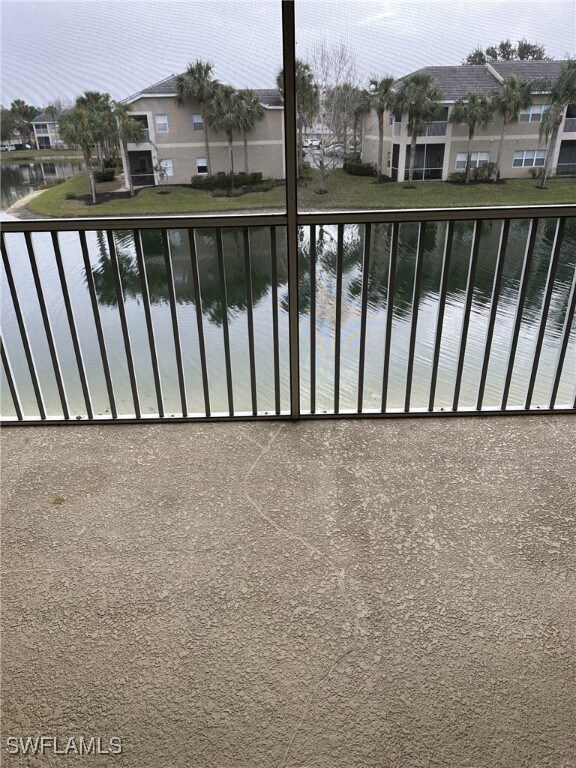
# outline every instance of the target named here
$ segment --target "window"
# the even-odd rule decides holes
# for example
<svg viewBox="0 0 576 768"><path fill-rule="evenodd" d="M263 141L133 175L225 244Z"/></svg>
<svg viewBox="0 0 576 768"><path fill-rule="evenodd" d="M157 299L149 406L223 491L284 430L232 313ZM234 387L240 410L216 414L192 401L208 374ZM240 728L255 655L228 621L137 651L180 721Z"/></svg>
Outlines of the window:
<svg viewBox="0 0 576 768"><path fill-rule="evenodd" d="M160 165L163 169L167 177L173 176L173 159L160 159Z"/></svg>
<svg viewBox="0 0 576 768"><path fill-rule="evenodd" d="M533 105L526 110L520 112L519 119L520 122L540 122L542 117L542 113L545 105Z"/></svg>
<svg viewBox="0 0 576 768"><path fill-rule="evenodd" d="M168 124L168 115L164 114L156 115L156 128L158 133L165 133L169 131Z"/></svg>
<svg viewBox="0 0 576 768"><path fill-rule="evenodd" d="M203 129L203 123L202 116L199 114L193 114L192 118L193 124L193 131L202 131Z"/></svg>
<svg viewBox="0 0 576 768"><path fill-rule="evenodd" d="M490 160L490 152L472 152L470 164L471 168L481 167L482 166L487 165ZM457 171L461 171L466 170L467 153L457 153L455 167Z"/></svg>
<svg viewBox="0 0 576 768"><path fill-rule="evenodd" d="M197 172L197 173L201 175L205 175L208 173L207 160L204 158L197 158L196 162Z"/></svg>
<svg viewBox="0 0 576 768"><path fill-rule="evenodd" d="M523 151L516 151L514 154L513 167L523 167L544 166L545 164L546 150L527 150Z"/></svg>

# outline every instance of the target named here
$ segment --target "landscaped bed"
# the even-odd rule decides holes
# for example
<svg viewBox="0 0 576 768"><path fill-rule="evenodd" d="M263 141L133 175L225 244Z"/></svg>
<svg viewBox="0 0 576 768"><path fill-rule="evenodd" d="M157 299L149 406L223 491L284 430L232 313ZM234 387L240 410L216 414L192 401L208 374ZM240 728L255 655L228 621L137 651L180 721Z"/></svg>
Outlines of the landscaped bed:
<svg viewBox="0 0 576 768"><path fill-rule="evenodd" d="M414 189L407 189L404 184L395 182L378 184L370 177L351 176L338 169L327 178L327 194L318 194L319 185L316 173L312 172L299 182L299 210L376 209L559 204L576 202L576 185L571 177L548 180L545 190L539 189L538 182L531 179L511 180L498 184L459 185L438 181L416 182ZM189 186L152 187L141 189L135 197L122 197L118 199L105 199L97 205L87 205L88 186L86 176L82 173L44 192L29 203L29 209L39 216L63 217L216 213L220 212L278 210L284 208L284 186L280 185L266 191L245 193L238 197L215 197L208 191L193 189ZM97 184L97 192L103 196L118 191L119 185L117 181ZM73 195L77 199L66 199Z"/></svg>

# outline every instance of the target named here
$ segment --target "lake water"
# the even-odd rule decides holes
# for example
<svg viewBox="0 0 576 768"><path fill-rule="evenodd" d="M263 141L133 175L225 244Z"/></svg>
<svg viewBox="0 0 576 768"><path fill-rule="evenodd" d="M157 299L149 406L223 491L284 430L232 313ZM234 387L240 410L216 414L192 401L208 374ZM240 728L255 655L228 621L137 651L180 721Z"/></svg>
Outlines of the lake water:
<svg viewBox="0 0 576 768"><path fill-rule="evenodd" d="M316 411L333 409L333 395L336 286L336 227L317 228L316 333ZM258 404L259 412L274 412L273 322L270 229L253 227L250 231ZM381 398L391 225L373 225L369 276L364 408L379 409ZM499 407L505 376L529 225L526 221L511 222L483 407ZM364 227L345 226L342 325L340 409L355 409L357 397ZM238 413L251 411L243 235L241 230L227 230L223 238L235 408ZM227 398L220 289L214 231L197 229L196 235L212 412L227 412ZM451 408L473 234L472 222L456 223L438 374L436 408ZM427 407L446 223L434 223L427 226L415 353L412 408ZM501 222L483 222L460 400L461 408L475 406L486 337ZM400 229L390 357L389 408L402 408L404 401L418 227L404 223ZM191 264L187 232L172 229L168 235L173 266L189 413L203 413L203 395ZM87 238L119 413L134 413L113 278L105 233L88 231ZM181 413L170 310L160 233L143 231L142 240L167 415ZM531 368L556 222L555 218L539 222L508 406L523 406ZM110 413L77 232L63 232L59 240L96 414ZM120 230L115 236L143 415L158 412L133 237ZM50 416L62 413L23 235L6 234L6 243ZM46 233L32 235L72 414L86 414L70 337L51 240ZM548 404L566 308L576 266L576 220L568 220L560 256L532 406ZM300 241L300 320L301 388L303 411L310 409L310 321L309 230L303 228ZM4 337L26 414L37 416L37 408L4 275L2 287L2 321ZM282 410L289 409L288 314L285 241L283 229L277 230L277 275L281 400ZM576 332L573 328L556 403L558 407L572 404L576 380ZM2 414L15 414L2 372Z"/></svg>
<svg viewBox="0 0 576 768"><path fill-rule="evenodd" d="M60 161L32 162L17 162L11 163L4 161L1 168L0 201L0 210L5 211L21 198L43 185L51 185L74 175L82 170L82 164L76 161Z"/></svg>

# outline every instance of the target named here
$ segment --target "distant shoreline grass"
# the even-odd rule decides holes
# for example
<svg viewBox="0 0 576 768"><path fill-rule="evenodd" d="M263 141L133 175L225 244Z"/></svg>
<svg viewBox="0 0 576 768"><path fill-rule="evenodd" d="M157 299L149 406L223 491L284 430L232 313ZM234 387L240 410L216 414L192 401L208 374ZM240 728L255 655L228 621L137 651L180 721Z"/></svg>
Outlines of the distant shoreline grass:
<svg viewBox="0 0 576 768"><path fill-rule="evenodd" d="M71 150L52 150L43 149L39 150L23 150L8 152L0 152L0 162L3 164L12 164L20 162L35 161L73 160L82 161L82 156L77 151Z"/></svg>
<svg viewBox="0 0 576 768"><path fill-rule="evenodd" d="M543 191L538 188L538 183L532 179L508 180L503 184L459 185L438 181L415 182L415 189L408 189L401 183L376 184L373 178L351 176L338 169L327 178L327 194L318 194L318 178L313 174L299 183L299 207L301 211L328 210L427 208L521 205L576 204L576 183L570 178L550 180ZM214 197L208 192L177 185L165 187L168 193L162 193L159 187L141 189L137 197L104 201L96 206L86 205L80 200L65 198L71 195L79 196L88 194L88 183L85 173L81 173L47 190L29 202L28 210L40 216L59 217L83 217L186 214L273 211L284 210L284 186L279 186L265 192L251 192L235 198ZM120 182L116 181L97 185L97 192L104 193L117 190Z"/></svg>

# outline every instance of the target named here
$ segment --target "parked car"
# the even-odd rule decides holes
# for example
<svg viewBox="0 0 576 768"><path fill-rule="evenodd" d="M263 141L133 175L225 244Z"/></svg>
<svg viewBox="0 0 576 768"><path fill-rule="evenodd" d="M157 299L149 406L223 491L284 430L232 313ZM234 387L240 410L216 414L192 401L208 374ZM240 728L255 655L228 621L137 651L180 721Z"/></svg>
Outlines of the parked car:
<svg viewBox="0 0 576 768"><path fill-rule="evenodd" d="M7 144L9 145L2 145L0 149L0 151L6 151L10 152L11 151L15 151L16 149L15 145Z"/></svg>
<svg viewBox="0 0 576 768"><path fill-rule="evenodd" d="M333 144L326 147L324 151L325 155L331 156L342 157L344 154L344 146L341 144Z"/></svg>
<svg viewBox="0 0 576 768"><path fill-rule="evenodd" d="M52 148L57 149L61 149L65 147L65 142L59 139L57 139L52 142Z"/></svg>

